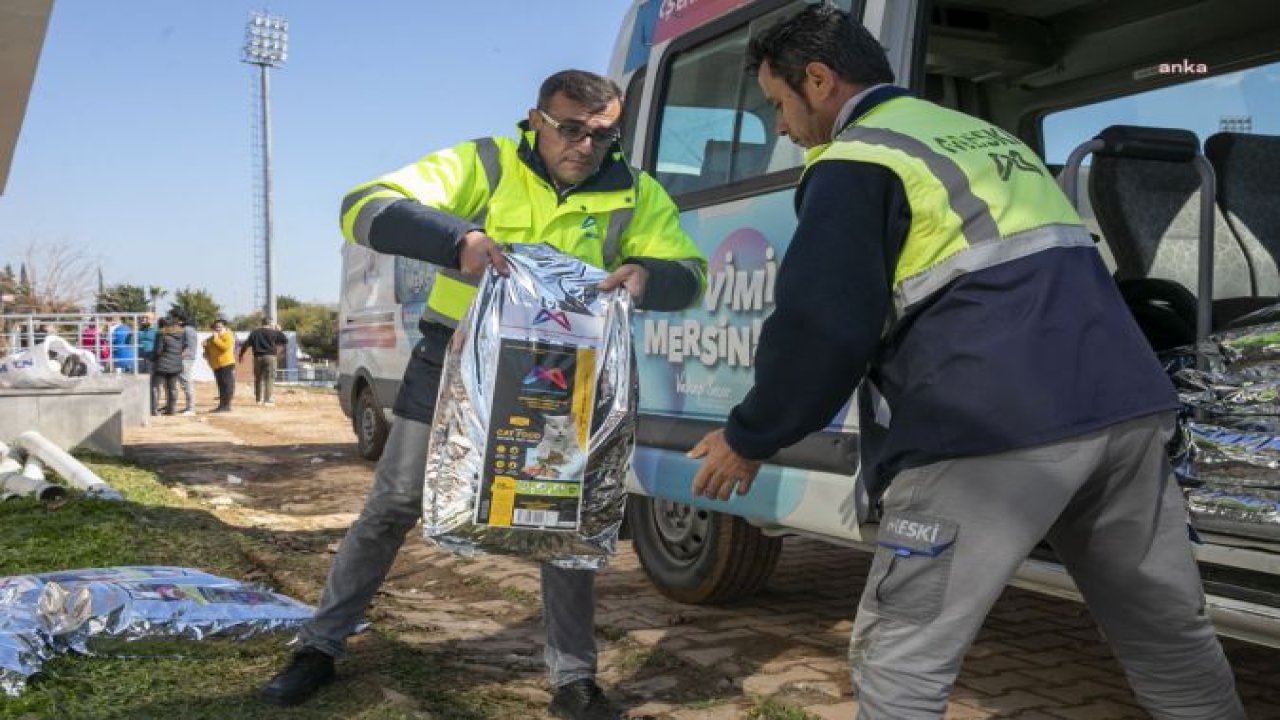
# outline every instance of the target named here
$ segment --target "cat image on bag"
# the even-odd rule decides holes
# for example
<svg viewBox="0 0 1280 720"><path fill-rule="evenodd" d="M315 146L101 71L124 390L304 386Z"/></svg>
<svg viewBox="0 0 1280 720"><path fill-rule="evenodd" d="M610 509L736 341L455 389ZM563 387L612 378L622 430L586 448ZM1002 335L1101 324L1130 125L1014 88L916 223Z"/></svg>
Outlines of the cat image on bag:
<svg viewBox="0 0 1280 720"><path fill-rule="evenodd" d="M528 451L527 462L523 472L527 475L535 478L573 480L578 479L585 461L585 455L578 443L573 416L545 416L542 437L539 443Z"/></svg>

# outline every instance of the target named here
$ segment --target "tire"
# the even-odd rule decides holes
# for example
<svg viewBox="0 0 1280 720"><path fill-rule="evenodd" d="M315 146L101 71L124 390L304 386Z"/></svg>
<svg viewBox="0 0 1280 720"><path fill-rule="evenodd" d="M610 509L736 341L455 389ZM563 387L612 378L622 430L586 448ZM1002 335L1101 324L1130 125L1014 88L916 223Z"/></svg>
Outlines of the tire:
<svg viewBox="0 0 1280 720"><path fill-rule="evenodd" d="M636 553L647 576L664 595L677 601L690 604L717 604L748 596L762 589L777 563L782 547L782 538L767 536L741 518L666 500L633 494L628 500L628 523Z"/></svg>
<svg viewBox="0 0 1280 720"><path fill-rule="evenodd" d="M365 459L375 461L381 457L389 431L389 425L375 399L371 389L366 385L362 385L357 395L353 408L352 418L353 428L356 436L359 455Z"/></svg>

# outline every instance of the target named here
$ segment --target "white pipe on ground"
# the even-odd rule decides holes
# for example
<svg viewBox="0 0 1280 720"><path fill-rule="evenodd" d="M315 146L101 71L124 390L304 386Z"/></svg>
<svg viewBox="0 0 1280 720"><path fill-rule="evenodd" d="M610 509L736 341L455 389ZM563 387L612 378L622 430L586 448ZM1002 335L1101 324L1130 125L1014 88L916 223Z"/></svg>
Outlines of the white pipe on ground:
<svg viewBox="0 0 1280 720"><path fill-rule="evenodd" d="M42 460L71 485L89 494L103 499L118 500L124 499L119 493L87 467L36 431L27 431L18 436L16 443L22 446L26 451Z"/></svg>

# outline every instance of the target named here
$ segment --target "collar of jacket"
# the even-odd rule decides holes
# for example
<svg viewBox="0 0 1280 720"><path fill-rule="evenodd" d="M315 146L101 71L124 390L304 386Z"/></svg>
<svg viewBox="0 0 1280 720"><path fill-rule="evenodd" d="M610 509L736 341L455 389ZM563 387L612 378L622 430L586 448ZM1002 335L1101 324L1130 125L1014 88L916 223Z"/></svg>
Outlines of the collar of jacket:
<svg viewBox="0 0 1280 720"><path fill-rule="evenodd" d="M849 118L840 131L841 133L850 126L857 123L861 118L882 103L895 98L912 95L911 91L898 86L888 85L872 91L857 104L851 113Z"/></svg>
<svg viewBox="0 0 1280 720"><path fill-rule="evenodd" d="M887 85L871 92L858 103L850 114L849 118L837 134L837 136L856 123L869 112L888 100L905 96L913 96L912 92L899 86ZM804 153L804 163L806 167L810 165L830 146L831 141L806 149Z"/></svg>
<svg viewBox="0 0 1280 720"><path fill-rule="evenodd" d="M574 193L583 192L607 192L628 190L634 187L635 179L620 150L614 148L608 153L595 173L582 182L558 193L562 198ZM518 123L520 141L517 154L529 169L555 189L556 184L542 161L540 154L536 151L537 133L529 128L528 120L523 120Z"/></svg>

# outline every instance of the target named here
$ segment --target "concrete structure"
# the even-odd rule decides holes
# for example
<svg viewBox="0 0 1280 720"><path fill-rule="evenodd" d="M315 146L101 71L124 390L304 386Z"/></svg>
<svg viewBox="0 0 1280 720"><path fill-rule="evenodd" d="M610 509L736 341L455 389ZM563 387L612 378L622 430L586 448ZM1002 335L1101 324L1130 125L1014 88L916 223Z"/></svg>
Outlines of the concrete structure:
<svg viewBox="0 0 1280 720"><path fill-rule="evenodd" d="M0 98L4 98L0 105L0 195L4 191L31 89L33 85L38 61L52 10L53 0L4 0L0 5Z"/></svg>
<svg viewBox="0 0 1280 720"><path fill-rule="evenodd" d="M88 380L73 389L0 389L0 439L11 440L27 430L36 430L65 450L84 449L115 456L123 454L123 428L145 425L149 420L149 376L114 375Z"/></svg>

